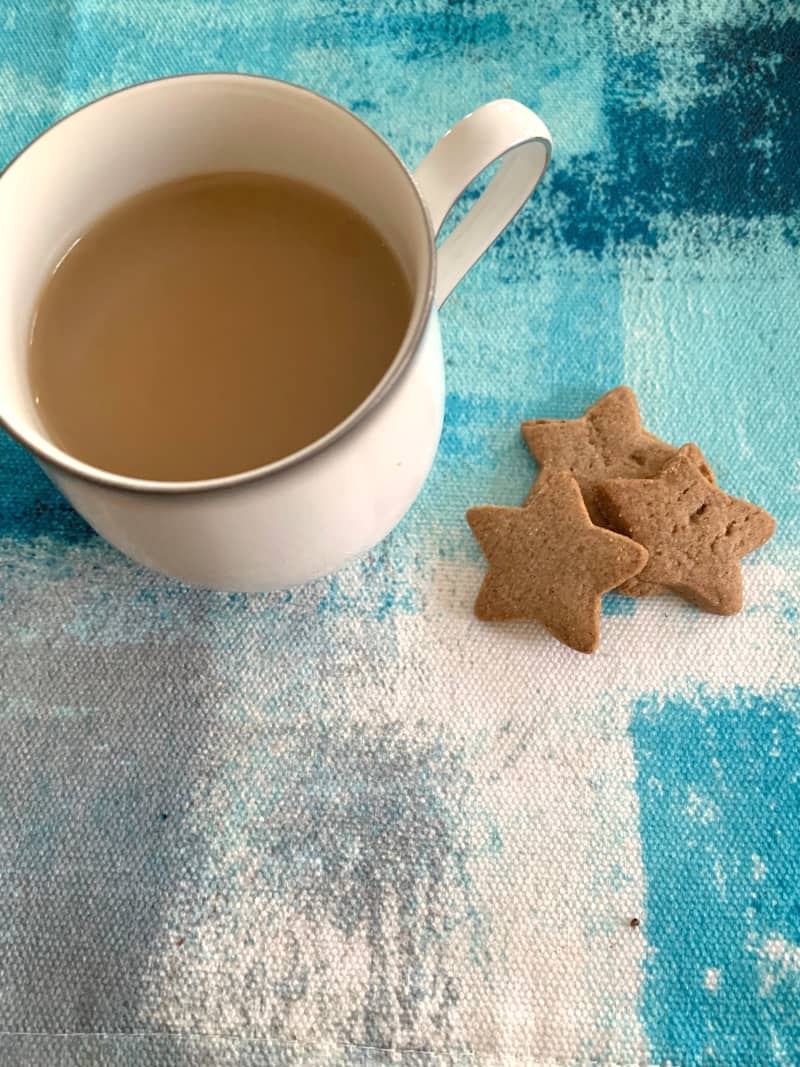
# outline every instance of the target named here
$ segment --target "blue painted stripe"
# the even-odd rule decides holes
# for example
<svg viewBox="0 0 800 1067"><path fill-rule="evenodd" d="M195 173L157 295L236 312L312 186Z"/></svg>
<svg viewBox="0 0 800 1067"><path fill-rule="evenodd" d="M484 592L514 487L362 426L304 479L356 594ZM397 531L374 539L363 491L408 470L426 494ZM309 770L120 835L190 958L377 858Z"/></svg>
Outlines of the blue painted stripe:
<svg viewBox="0 0 800 1067"><path fill-rule="evenodd" d="M653 952L646 965L642 1011L655 1063L742 1065L793 1064L800 1058L800 696L799 689L785 689L768 695L741 689L720 693L701 686L683 696L645 696L636 702L631 727L636 759L647 904L646 933ZM781 963L782 946L794 947L795 956Z"/></svg>

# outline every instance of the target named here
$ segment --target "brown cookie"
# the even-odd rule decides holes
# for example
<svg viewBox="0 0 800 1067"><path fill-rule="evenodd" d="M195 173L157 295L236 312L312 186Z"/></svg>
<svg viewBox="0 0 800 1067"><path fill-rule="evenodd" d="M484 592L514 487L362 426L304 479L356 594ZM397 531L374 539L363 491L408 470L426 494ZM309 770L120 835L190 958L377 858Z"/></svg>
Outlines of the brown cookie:
<svg viewBox="0 0 800 1067"><path fill-rule="evenodd" d="M603 509L616 529L623 532L648 549L649 559L640 576L641 580L665 586L703 609L720 614L736 614L742 607L742 586L739 559L771 538L776 522L766 511L746 501L731 497L709 482L687 452L682 449L657 477L652 479L612 479L601 484L597 490Z"/></svg>
<svg viewBox="0 0 800 1067"><path fill-rule="evenodd" d="M634 391L626 386L619 386L599 398L579 418L570 420L531 420L522 423L522 435L532 455L543 470L566 470L577 479L592 522L603 524L604 518L596 500L596 488L599 483L613 477L655 477L675 453L675 448L643 430Z"/></svg>
<svg viewBox="0 0 800 1067"><path fill-rule="evenodd" d="M644 568L648 553L641 546L616 533L592 525L576 480L566 472L555 472L540 478L527 505L522 508L486 506L469 509L466 517L490 565L475 604L476 617L487 620L536 619L557 638L577 651L594 652L599 642L600 596Z"/></svg>
<svg viewBox="0 0 800 1067"><path fill-rule="evenodd" d="M614 591L622 595L634 597L643 597L663 594L668 591L666 587L655 582L643 580L639 574L624 583ZM702 452L696 444L688 443L675 451L675 455L684 454L697 466L704 478L712 484L716 486L716 479ZM610 517L604 511L604 520L603 525L612 529L616 529ZM602 495L598 490L596 494L598 506L602 511Z"/></svg>
<svg viewBox="0 0 800 1067"><path fill-rule="evenodd" d="M568 470L579 483L590 517L595 524L607 527L611 525L603 513L597 494L597 486L605 480L618 477L633 478L654 478L676 454L676 448L642 429L635 392L627 386L619 386L602 396L575 420L534 420L523 422L521 429L528 448L543 470ZM654 595L665 591L656 584L634 579L619 591L632 596ZM710 481L714 481L713 473L699 450L692 446L696 451L696 461ZM535 482L528 499L535 490Z"/></svg>

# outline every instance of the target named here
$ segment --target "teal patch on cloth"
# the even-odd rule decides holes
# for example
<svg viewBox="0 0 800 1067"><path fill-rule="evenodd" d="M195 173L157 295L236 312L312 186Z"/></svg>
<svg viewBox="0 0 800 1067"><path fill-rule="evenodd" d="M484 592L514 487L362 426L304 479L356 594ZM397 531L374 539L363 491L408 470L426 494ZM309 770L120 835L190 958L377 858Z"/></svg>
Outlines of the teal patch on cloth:
<svg viewBox="0 0 800 1067"><path fill-rule="evenodd" d="M647 935L652 954L646 966L643 1011L657 1062L739 1065L797 1062L800 1052L800 839L800 689L763 694L740 690L717 693L702 686L685 695L644 697L636 702L631 728L636 758L643 857L647 878Z"/></svg>

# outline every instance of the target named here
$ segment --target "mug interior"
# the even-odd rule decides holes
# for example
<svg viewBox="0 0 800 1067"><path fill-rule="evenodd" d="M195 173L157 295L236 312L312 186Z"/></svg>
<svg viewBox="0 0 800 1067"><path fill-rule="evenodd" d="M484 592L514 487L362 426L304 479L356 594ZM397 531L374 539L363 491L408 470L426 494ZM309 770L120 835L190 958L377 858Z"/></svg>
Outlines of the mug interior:
<svg viewBox="0 0 800 1067"><path fill-rule="evenodd" d="M326 445L381 399L413 354L432 304L434 263L433 238L426 211L410 174L389 146L372 130L344 108L303 88L269 79L240 75L193 75L152 82L112 94L68 116L22 152L0 178L0 423L42 458L93 480L139 489L197 489L238 482L293 463ZM28 381L27 356L33 314L40 290L63 256L95 220L118 203L150 187L198 173L224 170L254 170L303 179L351 203L374 225L397 255L414 294L410 323L396 357L375 389L343 423L303 450L261 469L201 482L149 482L99 470L62 452L48 437L38 417Z"/></svg>

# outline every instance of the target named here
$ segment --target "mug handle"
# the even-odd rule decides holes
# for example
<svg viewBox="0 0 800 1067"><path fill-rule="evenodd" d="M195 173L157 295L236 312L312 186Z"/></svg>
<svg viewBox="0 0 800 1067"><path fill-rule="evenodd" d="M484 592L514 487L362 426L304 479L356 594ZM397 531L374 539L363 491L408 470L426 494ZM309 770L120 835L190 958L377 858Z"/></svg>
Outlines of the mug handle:
<svg viewBox="0 0 800 1067"><path fill-rule="evenodd" d="M551 136L544 122L530 109L512 99L499 99L480 106L451 128L433 147L418 166L414 177L429 211L436 236L449 212L466 187L490 164L504 156L501 165L475 205L439 247L435 299L437 307L441 306L459 282L512 220L532 194L548 166L552 148Z"/></svg>

